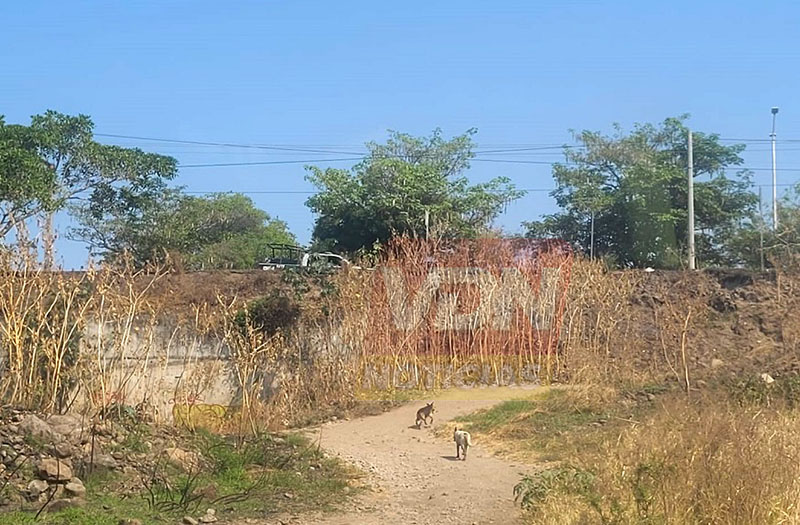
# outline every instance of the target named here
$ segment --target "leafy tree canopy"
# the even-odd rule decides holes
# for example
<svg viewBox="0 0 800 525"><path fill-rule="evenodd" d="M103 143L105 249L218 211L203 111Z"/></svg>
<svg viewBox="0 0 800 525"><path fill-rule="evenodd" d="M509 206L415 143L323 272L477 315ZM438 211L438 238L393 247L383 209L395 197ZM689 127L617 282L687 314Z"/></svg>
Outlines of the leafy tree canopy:
<svg viewBox="0 0 800 525"><path fill-rule="evenodd" d="M135 195L159 191L166 187L166 181L176 176L176 160L170 157L117 146L100 144L93 139L93 122L86 115L70 116L49 110L45 114L32 116L30 126L5 124L0 117L0 238L4 237L20 222L44 213L53 212L73 203L104 199L114 192L125 192Z"/></svg>
<svg viewBox="0 0 800 525"><path fill-rule="evenodd" d="M613 136L587 131L574 134L578 146L565 148L566 162L554 165L553 174L557 187L552 194L563 211L545 217L541 221L525 223L529 236L555 236L571 242L585 253L589 253L591 216L595 219L595 254L612 257L623 266L643 266L674 267L679 265L687 243L687 130L684 117L669 118L659 125L637 125L627 135L617 126ZM695 177L695 221L698 232L696 242L698 259L707 264L732 264L739 258L731 249L731 241L741 222L751 215L758 200L750 190L750 172L741 169L730 178L725 170L741 165L743 161L740 155L745 145L721 145L717 134L696 133L692 134Z"/></svg>
<svg viewBox="0 0 800 525"><path fill-rule="evenodd" d="M232 269L252 268L266 255L266 245L270 243L294 243L295 239L283 221L273 219L265 212L255 207L251 199L241 194L217 194L206 197L188 196L175 189L165 189L145 197L119 191L107 200L97 199L78 212L80 227L73 231L73 237L88 242L95 251L111 261L127 254L140 266L148 262L159 262L170 256L188 270L225 268Z"/></svg>
<svg viewBox="0 0 800 525"><path fill-rule="evenodd" d="M369 153L365 159L350 170L310 167L308 178L320 191L306 203L317 216L314 231L315 242L327 248L351 252L386 241L396 234L408 234L422 236L426 234L426 211L429 218L429 232L448 237L473 237L488 233L492 223L506 204L522 195L505 177L498 177L486 183L471 185L463 174L469 167L469 159L473 157L473 130L449 140L444 139L440 130L435 130L431 136L420 138L393 131L385 144L367 143Z"/></svg>

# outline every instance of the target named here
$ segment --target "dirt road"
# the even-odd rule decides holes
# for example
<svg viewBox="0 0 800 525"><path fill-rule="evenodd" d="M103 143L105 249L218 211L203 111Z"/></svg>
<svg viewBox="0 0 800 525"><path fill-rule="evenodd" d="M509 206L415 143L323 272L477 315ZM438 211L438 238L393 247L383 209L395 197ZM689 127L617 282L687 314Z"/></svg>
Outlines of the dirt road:
<svg viewBox="0 0 800 525"><path fill-rule="evenodd" d="M340 513L329 515L305 515L289 519L283 518L283 523L299 523L315 525L377 524L518 524L519 509L514 506L512 490L526 467L493 457L476 438L466 461L456 461L452 430L437 438L431 428L416 429L413 425L416 411L425 402L414 402L380 415L351 420L327 423L309 432L330 455L337 456L367 472L370 491ZM445 425L454 417L488 407L503 400L531 394L529 389L489 389L469 392L449 392L435 399L434 427Z"/></svg>

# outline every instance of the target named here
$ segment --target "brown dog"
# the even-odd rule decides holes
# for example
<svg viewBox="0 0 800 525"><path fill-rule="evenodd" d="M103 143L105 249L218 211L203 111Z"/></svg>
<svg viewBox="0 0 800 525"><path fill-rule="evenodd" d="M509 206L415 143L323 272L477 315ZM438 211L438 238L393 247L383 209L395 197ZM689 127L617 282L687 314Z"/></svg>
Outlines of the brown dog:
<svg viewBox="0 0 800 525"><path fill-rule="evenodd" d="M427 426L433 422L433 417L430 415L435 412L433 402L430 403L427 403L424 407L419 409L416 414L416 420L415 424L419 430L422 422Z"/></svg>

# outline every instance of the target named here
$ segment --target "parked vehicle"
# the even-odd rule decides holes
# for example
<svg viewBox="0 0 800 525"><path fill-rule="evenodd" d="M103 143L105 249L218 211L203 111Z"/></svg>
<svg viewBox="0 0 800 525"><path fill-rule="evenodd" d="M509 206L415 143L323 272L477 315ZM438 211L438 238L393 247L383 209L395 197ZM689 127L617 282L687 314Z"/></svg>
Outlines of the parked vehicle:
<svg viewBox="0 0 800 525"><path fill-rule="evenodd" d="M304 248L294 245L273 243L267 246L267 255L264 262L258 263L263 270L279 269L289 267L300 267L303 258L307 252Z"/></svg>
<svg viewBox="0 0 800 525"><path fill-rule="evenodd" d="M267 246L268 254L265 261L258 264L264 270L269 270L289 268L304 268L324 272L337 270L345 267L360 268L351 264L348 260L340 255L330 252L311 252L299 246L283 244L271 244Z"/></svg>

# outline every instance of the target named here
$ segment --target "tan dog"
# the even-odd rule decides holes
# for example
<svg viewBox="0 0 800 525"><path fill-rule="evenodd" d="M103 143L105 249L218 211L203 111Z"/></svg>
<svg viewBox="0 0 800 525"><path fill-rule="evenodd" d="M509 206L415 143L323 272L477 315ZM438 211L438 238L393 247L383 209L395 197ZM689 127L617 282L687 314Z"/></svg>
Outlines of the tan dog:
<svg viewBox="0 0 800 525"><path fill-rule="evenodd" d="M466 461L467 457L467 451L468 447L472 446L471 437L468 431L459 430L455 426L454 433L454 440L456 444L457 454L456 459L460 458ZM460 457L463 450L463 458Z"/></svg>

